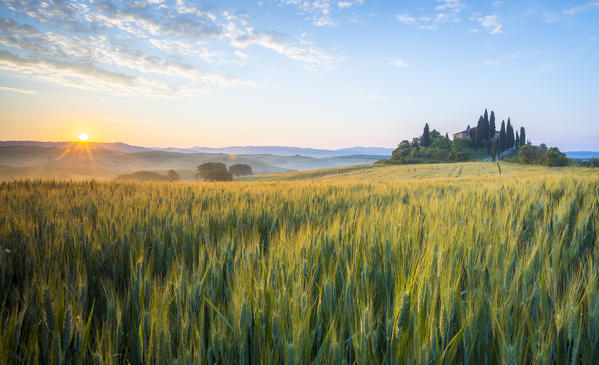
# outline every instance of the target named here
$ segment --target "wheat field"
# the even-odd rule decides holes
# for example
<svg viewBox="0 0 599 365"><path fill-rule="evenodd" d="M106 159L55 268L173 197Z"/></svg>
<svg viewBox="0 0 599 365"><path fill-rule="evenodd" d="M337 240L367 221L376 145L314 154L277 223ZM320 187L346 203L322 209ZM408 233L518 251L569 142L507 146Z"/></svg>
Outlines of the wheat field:
<svg viewBox="0 0 599 365"><path fill-rule="evenodd" d="M599 358L599 172L576 168L554 169L504 164L500 176L496 164L461 164L364 167L257 177L274 181L184 184L155 183L24 181L0 183L0 363L185 364L272 364L462 363L467 364L592 364Z"/></svg>

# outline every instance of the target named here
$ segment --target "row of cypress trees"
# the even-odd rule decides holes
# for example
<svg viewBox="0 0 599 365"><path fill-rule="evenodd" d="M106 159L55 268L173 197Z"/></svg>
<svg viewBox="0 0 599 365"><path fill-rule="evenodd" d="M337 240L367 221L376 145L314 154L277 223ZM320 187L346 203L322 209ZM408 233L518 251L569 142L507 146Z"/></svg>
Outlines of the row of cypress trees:
<svg viewBox="0 0 599 365"><path fill-rule="evenodd" d="M486 147L489 154L491 154L493 149L497 154L515 147L517 148L526 144L526 132L524 127L520 127L520 132L516 131L514 134L514 128L508 116L507 125L503 119L499 132L497 132L496 125L496 120L494 110L489 114L486 108L484 114L479 117L476 128L472 128L468 127L474 148L477 149Z"/></svg>

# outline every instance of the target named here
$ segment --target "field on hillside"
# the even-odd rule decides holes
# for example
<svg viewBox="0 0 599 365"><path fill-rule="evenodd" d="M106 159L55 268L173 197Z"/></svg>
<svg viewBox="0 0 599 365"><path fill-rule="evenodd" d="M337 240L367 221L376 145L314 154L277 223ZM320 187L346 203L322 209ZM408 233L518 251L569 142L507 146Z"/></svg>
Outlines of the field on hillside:
<svg viewBox="0 0 599 365"><path fill-rule="evenodd" d="M306 180L190 184L21 181L0 184L0 363L176 363L357 363L511 363L594 363L599 355L599 172L588 169L553 169L502 164L504 174L498 177L496 164L461 164L364 167L278 175L262 178Z"/></svg>
<svg viewBox="0 0 599 365"><path fill-rule="evenodd" d="M574 170L579 175L584 169L580 170L564 168L553 168L537 165L526 165L500 162L500 168L496 163L482 162L464 162L462 163L444 163L409 165L389 165L379 164L342 167L316 170L260 175L244 177L241 181L300 181L315 180L323 182L392 182L427 179L477 179L481 178L495 180L500 177L499 169L501 169L501 177L536 176L543 177L558 175L571 174Z"/></svg>

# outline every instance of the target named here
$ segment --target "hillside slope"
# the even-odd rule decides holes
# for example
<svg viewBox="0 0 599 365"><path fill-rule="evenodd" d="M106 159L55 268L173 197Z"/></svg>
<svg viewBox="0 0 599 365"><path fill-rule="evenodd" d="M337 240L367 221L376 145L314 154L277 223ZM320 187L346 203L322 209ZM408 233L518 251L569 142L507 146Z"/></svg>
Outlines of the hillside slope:
<svg viewBox="0 0 599 365"><path fill-rule="evenodd" d="M293 172L245 177L244 181L298 181L307 180L330 181L396 181L430 179L462 179L486 177L491 178L500 178L497 163L483 162L464 162L462 163L403 165L365 165L309 171ZM544 166L534 166L500 162L502 177L550 175L558 175L568 173L582 174L587 172L598 173L599 171L580 168L552 168Z"/></svg>

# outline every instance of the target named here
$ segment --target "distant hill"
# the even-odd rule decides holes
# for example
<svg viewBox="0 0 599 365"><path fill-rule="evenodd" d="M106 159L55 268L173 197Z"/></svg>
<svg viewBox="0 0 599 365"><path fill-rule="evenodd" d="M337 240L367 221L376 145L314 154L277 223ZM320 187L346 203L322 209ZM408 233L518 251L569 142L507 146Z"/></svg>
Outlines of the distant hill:
<svg viewBox="0 0 599 365"><path fill-rule="evenodd" d="M320 149L280 146L232 146L230 147L217 148L199 147L193 147L189 149L195 152L214 153L245 154L266 154L284 156L292 156L296 155L319 158L344 156L351 155L367 155L390 156L393 151L393 148L369 147L355 147L332 150L326 149Z"/></svg>
<svg viewBox="0 0 599 365"><path fill-rule="evenodd" d="M599 158L599 152L589 151L567 151L569 152L565 152L566 156L570 158L578 159L582 159Z"/></svg>
<svg viewBox="0 0 599 365"><path fill-rule="evenodd" d="M124 152L129 152L148 151L153 149L144 147L134 146L119 142L86 142L86 144L91 149L100 149ZM29 141L0 141L0 147L29 146L38 147L61 148L67 148L72 147L78 144L78 142L51 142Z"/></svg>
<svg viewBox="0 0 599 365"><path fill-rule="evenodd" d="M319 149L284 146L234 146L218 148L203 147L179 148L169 147L165 148L157 147L145 147L135 146L120 142L87 142L86 144L92 149L100 149L124 152L155 151L183 153L237 154L248 155L304 156L317 158L336 157L354 155L364 155L388 157L393 152L393 148L371 147L355 147L332 150L328 149ZM51 142L29 141L0 141L0 147L15 146L29 146L62 148L74 146L78 142Z"/></svg>
<svg viewBox="0 0 599 365"><path fill-rule="evenodd" d="M206 162L221 162L228 165L237 164L248 164L256 174L266 174L347 166L373 163L385 157L376 155L356 155L319 158L298 155L282 156L267 154L202 153L196 152L170 152L114 143L110 144L46 142L22 142L14 143L0 142L0 179L31 178L84 179L94 178L103 179L111 179L121 175L141 170L164 174L171 169L177 171L182 180L193 181L197 166ZM131 150L122 151L118 149Z"/></svg>

